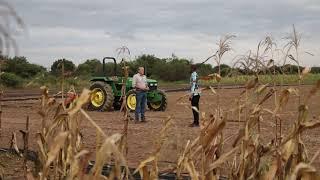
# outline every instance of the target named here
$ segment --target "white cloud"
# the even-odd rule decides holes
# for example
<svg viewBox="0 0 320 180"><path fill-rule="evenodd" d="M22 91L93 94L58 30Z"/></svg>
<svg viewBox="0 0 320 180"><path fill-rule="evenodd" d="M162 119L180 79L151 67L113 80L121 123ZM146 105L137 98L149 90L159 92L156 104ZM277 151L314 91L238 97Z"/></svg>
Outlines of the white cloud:
<svg viewBox="0 0 320 180"><path fill-rule="evenodd" d="M178 56L192 58L199 61L205 58L215 50L218 37L224 34L236 34L237 38L233 42L235 51L226 57L226 62L230 63L233 56L244 53L250 49L255 50L258 42L267 35L272 35L279 40L292 30L292 24L296 24L297 29L303 34L302 48L312 52L316 55L312 57L302 54L302 58L307 65L319 65L318 58L320 54L319 44L320 38L320 10L320 0L273 0L265 1L247 0L243 1L235 0L225 1L215 0L167 0L157 1L143 0L139 1L83 0L74 1L70 0L13 0L12 3L28 25L28 35L18 38L20 49L20 54L26 56L33 62L48 66L57 58L65 57L73 60L77 63L82 62L88 58L98 58L107 55L115 55L115 49L126 44L131 50L134 56L142 53L153 54L162 57L167 57L174 53ZM283 44L282 40L279 45Z"/></svg>

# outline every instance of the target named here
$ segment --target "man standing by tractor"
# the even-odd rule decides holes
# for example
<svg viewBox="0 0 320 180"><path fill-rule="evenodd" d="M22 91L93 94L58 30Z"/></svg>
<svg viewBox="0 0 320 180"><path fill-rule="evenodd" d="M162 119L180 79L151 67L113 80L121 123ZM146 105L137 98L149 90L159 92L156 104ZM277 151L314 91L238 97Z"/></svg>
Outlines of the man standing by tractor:
<svg viewBox="0 0 320 180"><path fill-rule="evenodd" d="M191 68L192 73L190 79L191 91L189 99L191 101L192 109L194 120L192 124L190 124L190 127L198 127L199 125L199 107L200 91L198 83L198 75L196 71L197 69L196 65L192 65Z"/></svg>
<svg viewBox="0 0 320 180"><path fill-rule="evenodd" d="M144 74L144 67L139 67L138 69L138 73L133 76L132 85L136 92L136 101L135 118L135 122L144 122L146 121L145 116L145 108L147 97L147 92L149 89L146 76Z"/></svg>

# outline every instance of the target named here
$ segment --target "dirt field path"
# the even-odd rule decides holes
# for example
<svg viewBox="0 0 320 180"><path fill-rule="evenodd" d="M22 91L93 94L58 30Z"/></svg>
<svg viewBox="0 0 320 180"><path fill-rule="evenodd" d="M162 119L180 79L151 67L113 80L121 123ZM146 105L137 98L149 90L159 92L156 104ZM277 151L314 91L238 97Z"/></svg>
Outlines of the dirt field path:
<svg viewBox="0 0 320 180"><path fill-rule="evenodd" d="M172 126L168 135L168 140L163 148L160 160L167 163L176 161L177 155L182 149L187 141L196 137L199 132L199 128L191 128L187 125L192 122L192 115L188 100L186 99L178 103L175 101L187 92L173 92L168 94L169 103L167 112L147 112L147 118L148 122L143 124L135 124L130 121L129 128L129 143L128 160L130 167L136 167L139 162L147 157L152 151L154 140L158 137L162 124L162 120L171 116L174 120L174 125ZM17 132L18 136L18 144L22 148L22 141L18 130L24 129L26 117L28 114L30 117L31 139L30 137L31 148L36 149L36 134L40 126L40 117L37 113L40 101L34 100L16 102L12 101L3 102L2 129L0 140L0 147L9 147L12 132ZM119 133L122 131L123 121L120 112L114 111L112 112L89 112L90 115L105 132L106 134L110 135L114 133ZM281 115L283 119L283 134L288 133L289 128L297 117L297 97L292 97ZM312 157L315 152L320 148L320 129L315 129L304 134L303 139L309 151L309 156ZM84 119L82 123L82 132L84 136L84 141L85 147L94 152L96 133L95 129ZM230 140L225 143L225 151L227 151L232 141L232 136L237 134L240 124L236 121L236 116L232 114L228 114L229 120L224 131L224 137ZM213 111L216 106L216 96L209 92L202 93L200 101L200 110L208 115ZM234 100L239 94L241 90L237 89L225 89L220 92L222 97L222 109L229 109L234 106ZM268 116L265 116L262 125L262 139L266 142L274 137L274 128L273 123ZM309 108L309 119L316 118L320 116L320 96L319 93L313 98ZM266 108L274 108L270 99L266 104ZM304 86L302 92L306 92L310 90L310 86ZM320 167L320 157L315 162L317 167Z"/></svg>

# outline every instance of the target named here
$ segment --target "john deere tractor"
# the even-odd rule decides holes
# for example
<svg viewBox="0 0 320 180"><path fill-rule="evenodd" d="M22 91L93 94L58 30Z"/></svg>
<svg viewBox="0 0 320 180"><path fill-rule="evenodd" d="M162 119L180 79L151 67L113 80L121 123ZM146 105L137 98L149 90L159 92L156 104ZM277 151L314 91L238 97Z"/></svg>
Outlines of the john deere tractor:
<svg viewBox="0 0 320 180"><path fill-rule="evenodd" d="M103 57L103 72L104 76L98 77L94 77L90 80L92 83L90 89L92 92L89 105L88 104L88 109L94 111L105 111L113 109L120 109L122 102L122 94L121 90L124 83L125 84L126 100L126 104L129 110L134 111L136 106L136 101L135 92L132 86L132 78L128 77L125 83L125 77L117 77L117 63L115 58L111 57ZM162 91L158 89L158 81L151 79L146 79L150 90L147 93L147 105L150 110L159 111L165 111L167 105L167 101L166 94ZM114 76L109 76L111 77L106 76L106 70L105 66L106 60L113 60L114 64Z"/></svg>

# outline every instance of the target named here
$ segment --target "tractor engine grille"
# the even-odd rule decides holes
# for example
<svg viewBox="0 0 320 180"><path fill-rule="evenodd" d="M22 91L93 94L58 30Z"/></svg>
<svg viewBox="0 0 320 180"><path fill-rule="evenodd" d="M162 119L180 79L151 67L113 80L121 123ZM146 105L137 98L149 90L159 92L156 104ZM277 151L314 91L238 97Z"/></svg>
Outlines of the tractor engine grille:
<svg viewBox="0 0 320 180"><path fill-rule="evenodd" d="M149 86L149 90L157 90L157 85L159 84L155 83L149 83L148 86Z"/></svg>

